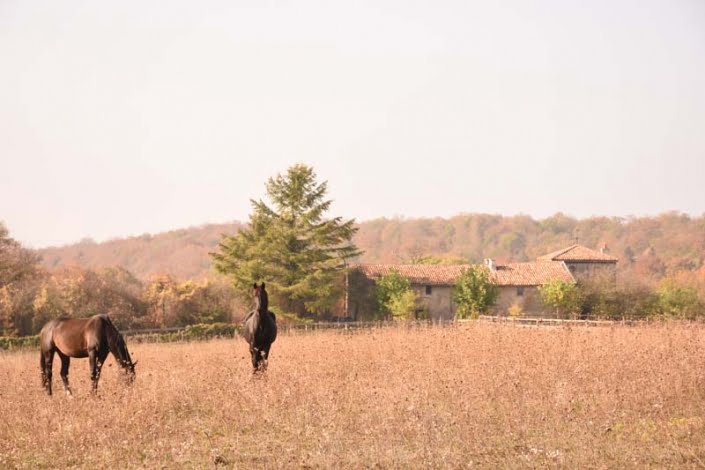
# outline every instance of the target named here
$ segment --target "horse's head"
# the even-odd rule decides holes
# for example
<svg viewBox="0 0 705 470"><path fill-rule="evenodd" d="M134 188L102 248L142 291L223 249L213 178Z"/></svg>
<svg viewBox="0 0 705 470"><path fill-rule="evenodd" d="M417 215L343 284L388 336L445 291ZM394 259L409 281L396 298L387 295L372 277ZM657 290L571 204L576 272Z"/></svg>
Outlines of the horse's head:
<svg viewBox="0 0 705 470"><path fill-rule="evenodd" d="M138 361L132 361L132 357L127 348L126 344L123 339L122 343L122 347L120 349L120 362L127 376L126 380L128 385L130 385L134 383L136 376L135 367Z"/></svg>
<svg viewBox="0 0 705 470"><path fill-rule="evenodd" d="M259 312L268 312L268 295L265 289L265 285L263 281L259 287L256 282L253 285L253 291L255 302L255 310Z"/></svg>

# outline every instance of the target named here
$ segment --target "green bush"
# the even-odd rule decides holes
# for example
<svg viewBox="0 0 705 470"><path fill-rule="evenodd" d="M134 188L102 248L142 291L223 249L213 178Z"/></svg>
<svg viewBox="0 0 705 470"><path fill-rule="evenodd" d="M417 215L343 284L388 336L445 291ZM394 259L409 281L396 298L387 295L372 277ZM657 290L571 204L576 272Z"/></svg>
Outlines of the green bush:
<svg viewBox="0 0 705 470"><path fill-rule="evenodd" d="M696 289L686 285L682 285L673 279L665 278L661 283L657 291L659 310L663 316L673 318L690 319L694 319L703 314L702 311L705 307L700 300Z"/></svg>
<svg viewBox="0 0 705 470"><path fill-rule="evenodd" d="M15 337L0 337L0 350L9 350L29 348L39 348L39 338L38 334L33 336Z"/></svg>
<svg viewBox="0 0 705 470"><path fill-rule="evenodd" d="M462 319L471 318L476 318L480 315L488 311L490 307L494 305L499 294L498 287L492 280L487 269L482 266L472 266L462 271L453 290L453 299L457 304L456 318Z"/></svg>
<svg viewBox="0 0 705 470"><path fill-rule="evenodd" d="M416 295L412 289L409 280L403 276L398 271L394 270L391 273L383 277L376 282L376 287L378 310L382 315L397 320L404 320L412 318L416 307Z"/></svg>
<svg viewBox="0 0 705 470"><path fill-rule="evenodd" d="M144 343L159 343L183 341L196 341L222 337L232 338L239 333L240 329L238 325L227 323L213 323L211 324L199 324L191 325L177 331L145 333L144 334L138 333L127 336L127 342ZM29 349L35 349L39 347L39 335L34 336L16 337L0 337L0 350Z"/></svg>
<svg viewBox="0 0 705 470"><path fill-rule="evenodd" d="M582 303L581 298L581 293L576 284L559 280L553 280L539 287L539 290L542 302L547 306L553 308L556 315L561 318L566 318L576 314L580 308Z"/></svg>
<svg viewBox="0 0 705 470"><path fill-rule="evenodd" d="M618 287L614 285L600 284L586 284L580 287L581 295L581 317L586 318L612 320L620 320L624 319L635 320L648 318L658 314L658 297L654 291L645 285L628 285Z"/></svg>

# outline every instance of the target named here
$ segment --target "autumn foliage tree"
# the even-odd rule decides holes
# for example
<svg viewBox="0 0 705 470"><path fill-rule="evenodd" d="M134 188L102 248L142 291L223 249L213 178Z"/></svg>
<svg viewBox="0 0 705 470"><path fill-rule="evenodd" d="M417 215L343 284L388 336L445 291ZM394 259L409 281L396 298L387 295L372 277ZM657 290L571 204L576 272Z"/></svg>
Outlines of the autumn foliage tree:
<svg viewBox="0 0 705 470"><path fill-rule="evenodd" d="M318 183L314 169L300 163L289 168L287 172L269 179L265 186L270 203L252 200L253 209L248 226L232 236L224 236L217 252L212 254L216 270L228 276L243 297L248 297L253 281L265 281L270 295L270 304L286 312L301 316L324 314L331 309L341 293L342 285L340 281L348 260L361 254L351 240L356 231L354 220L344 220L340 217L327 217L332 201L326 198L328 182Z"/></svg>
<svg viewBox="0 0 705 470"><path fill-rule="evenodd" d="M142 298L143 285L140 280L124 269L119 267L88 270L75 267L56 270L50 273L46 273L38 283L33 302L33 311L32 330L36 332L47 321L60 316L85 317L97 314L108 314L119 328L130 328L143 326L145 322L146 306Z"/></svg>
<svg viewBox="0 0 705 470"><path fill-rule="evenodd" d="M212 323L227 322L231 320L236 302L231 289L224 284L207 280L196 281L190 280L180 282L170 275L154 275L144 289L144 297L148 307L150 323L159 327L167 327L182 326L199 323Z"/></svg>
<svg viewBox="0 0 705 470"><path fill-rule="evenodd" d="M31 291L39 272L38 264L40 260L36 253L21 246L19 242L10 237L7 228L0 222L0 335L11 336L22 334L30 327L27 320L31 317L33 296Z"/></svg>

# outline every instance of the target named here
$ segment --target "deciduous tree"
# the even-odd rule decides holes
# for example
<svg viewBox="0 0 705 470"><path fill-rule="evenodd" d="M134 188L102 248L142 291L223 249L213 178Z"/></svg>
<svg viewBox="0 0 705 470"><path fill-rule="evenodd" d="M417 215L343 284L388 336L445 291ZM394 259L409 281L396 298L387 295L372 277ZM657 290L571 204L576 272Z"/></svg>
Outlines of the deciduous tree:
<svg viewBox="0 0 705 470"><path fill-rule="evenodd" d="M482 266L478 265L473 265L462 271L457 281L453 291L453 298L457 305L456 314L456 318L473 318L487 311L496 301L498 294L498 289L496 285L490 278L488 270Z"/></svg>
<svg viewBox="0 0 705 470"><path fill-rule="evenodd" d="M705 306L699 298L697 290L693 287L686 285L682 282L678 282L675 278L670 277L661 281L657 291L659 308L661 313L666 316L678 318L693 319L703 314L702 310Z"/></svg>
<svg viewBox="0 0 705 470"><path fill-rule="evenodd" d="M33 251L22 247L20 243L10 237L5 225L0 222L0 335L10 336L28 334L31 327L31 316L32 312L31 301L35 287L35 280L39 272L38 264L40 260L39 256Z"/></svg>
<svg viewBox="0 0 705 470"><path fill-rule="evenodd" d="M376 287L378 310L383 316L390 316L394 319L398 320L409 319L413 317L416 307L416 295L412 289L409 280L396 271L392 271L391 273L379 279L376 283Z"/></svg>
<svg viewBox="0 0 705 470"><path fill-rule="evenodd" d="M539 287L542 302L547 306L552 307L558 316L565 317L576 314L579 310L581 305L581 299L580 292L576 284L560 280L553 280Z"/></svg>

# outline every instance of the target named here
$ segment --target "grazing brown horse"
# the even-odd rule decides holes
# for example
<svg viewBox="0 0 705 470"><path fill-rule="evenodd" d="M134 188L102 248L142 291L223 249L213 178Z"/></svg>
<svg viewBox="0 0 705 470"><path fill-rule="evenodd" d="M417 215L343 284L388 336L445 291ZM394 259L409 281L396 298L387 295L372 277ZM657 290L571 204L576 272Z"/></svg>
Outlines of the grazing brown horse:
<svg viewBox="0 0 705 470"><path fill-rule="evenodd" d="M42 382L48 394L52 396L52 371L54 352L58 353L61 360L61 376L66 394L71 395L68 379L69 366L71 358L89 358L94 393L96 393L101 370L109 352L113 354L117 362L127 372L129 384L133 382L135 377L135 366L137 362L133 363L122 335L118 331L107 315L96 315L90 318L80 319L63 318L52 320L43 327L40 333L40 363L42 374Z"/></svg>
<svg viewBox="0 0 705 470"><path fill-rule="evenodd" d="M272 344L276 339L277 333L276 318L274 314L268 310L268 296L263 282L259 287L255 282L253 288L255 300L255 308L247 317L244 324L243 335L246 340L249 344L254 372L263 371L267 369L269 353Z"/></svg>

